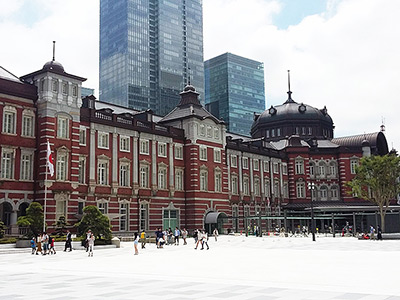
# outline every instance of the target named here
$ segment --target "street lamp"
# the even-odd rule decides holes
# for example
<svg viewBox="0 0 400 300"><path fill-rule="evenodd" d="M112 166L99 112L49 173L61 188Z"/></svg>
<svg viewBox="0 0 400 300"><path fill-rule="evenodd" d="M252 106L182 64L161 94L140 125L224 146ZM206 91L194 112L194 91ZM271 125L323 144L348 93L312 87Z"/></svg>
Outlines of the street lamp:
<svg viewBox="0 0 400 300"><path fill-rule="evenodd" d="M311 226L312 240L315 241L316 241L315 236L314 216L313 201L313 192L315 189L315 184L313 183L308 183L308 189L310 190L311 196Z"/></svg>

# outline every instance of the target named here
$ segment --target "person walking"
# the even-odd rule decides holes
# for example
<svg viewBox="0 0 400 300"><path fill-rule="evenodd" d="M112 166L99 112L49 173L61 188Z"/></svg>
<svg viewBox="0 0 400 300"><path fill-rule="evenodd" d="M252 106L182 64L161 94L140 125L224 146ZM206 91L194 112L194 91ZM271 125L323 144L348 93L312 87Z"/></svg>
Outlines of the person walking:
<svg viewBox="0 0 400 300"><path fill-rule="evenodd" d="M90 236L88 242L88 252L89 252L88 256L91 257L89 256L93 257L93 253L94 245L95 237L93 233L90 233Z"/></svg>
<svg viewBox="0 0 400 300"><path fill-rule="evenodd" d="M198 238L198 233L199 233L197 229L195 229L193 233L193 237L195 242L195 244L197 244Z"/></svg>
<svg viewBox="0 0 400 300"><path fill-rule="evenodd" d="M90 251L89 250L89 241L91 237L92 234L90 228L86 234L86 238L85 243L86 252Z"/></svg>
<svg viewBox="0 0 400 300"><path fill-rule="evenodd" d="M54 245L54 238L49 235L49 254L56 254L55 248Z"/></svg>
<svg viewBox="0 0 400 300"><path fill-rule="evenodd" d="M42 252L41 235L38 235L36 239L37 240L37 244L36 255L40 255L38 254Z"/></svg>
<svg viewBox="0 0 400 300"><path fill-rule="evenodd" d="M33 236L30 242L31 249L32 251L32 255L34 255L36 251L36 246L35 237Z"/></svg>
<svg viewBox="0 0 400 300"><path fill-rule="evenodd" d="M375 239L375 235L374 237L375 233L375 229L371 224L370 229L370 238L371 240Z"/></svg>
<svg viewBox="0 0 400 300"><path fill-rule="evenodd" d="M207 246L207 250L209 250L208 239L208 235L206 231L204 229L202 232L202 246L201 250L205 249L204 248L204 244L205 245Z"/></svg>
<svg viewBox="0 0 400 300"><path fill-rule="evenodd" d="M217 241L218 233L218 231L216 227L213 232L214 238L215 236L215 241Z"/></svg>
<svg viewBox="0 0 400 300"><path fill-rule="evenodd" d="M67 232L65 245L64 252L66 252L67 248L71 249L69 250L71 253L72 249L72 235L70 231L68 229Z"/></svg>
<svg viewBox="0 0 400 300"><path fill-rule="evenodd" d="M42 240L43 250L43 255L49 254L48 253L49 248L48 246L49 238L46 232L43 232L41 240Z"/></svg>
<svg viewBox="0 0 400 300"><path fill-rule="evenodd" d="M135 251L134 255L138 255L139 254L138 249L139 238L139 234L136 232L135 231L134 238L134 247Z"/></svg>
<svg viewBox="0 0 400 300"><path fill-rule="evenodd" d="M146 241L146 235L144 230L142 230L140 238L141 240L141 248L144 249L145 249Z"/></svg>
<svg viewBox="0 0 400 300"><path fill-rule="evenodd" d="M184 243L184 245L188 245L187 244L186 240L188 233L186 229L185 227L182 232L182 236Z"/></svg>
<svg viewBox="0 0 400 300"><path fill-rule="evenodd" d="M382 230L379 224L377 227L377 240L383 240L382 237Z"/></svg>
<svg viewBox="0 0 400 300"><path fill-rule="evenodd" d="M175 244L175 245L179 245L179 241L180 231L178 228L179 227L176 227L174 232Z"/></svg>
<svg viewBox="0 0 400 300"><path fill-rule="evenodd" d="M197 240L196 244L195 249L197 249L198 245L201 244L203 248L203 244L202 242L203 236L201 231L199 230L194 231L197 233Z"/></svg>

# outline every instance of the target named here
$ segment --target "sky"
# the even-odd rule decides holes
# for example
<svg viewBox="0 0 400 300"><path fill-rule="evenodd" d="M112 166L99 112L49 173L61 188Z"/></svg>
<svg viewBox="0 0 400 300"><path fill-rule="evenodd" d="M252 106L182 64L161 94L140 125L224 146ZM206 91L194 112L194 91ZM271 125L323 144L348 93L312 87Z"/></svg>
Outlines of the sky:
<svg viewBox="0 0 400 300"><path fill-rule="evenodd" d="M400 151L400 125L399 108L396 91L399 87L400 77L400 20L398 16L400 1L396 0L203 0L204 60L228 52L263 62L265 70L265 81L266 107L282 104L287 98L287 70L291 69L291 87L293 100L321 108L326 107L334 121L336 137L380 131L380 124L385 123L389 150L393 147ZM0 0L0 31L1 35L0 66L19 76L41 69L44 64L52 59L52 40L56 41L56 60L62 63L66 72L87 78L84 86L94 88L98 93L99 21L99 0L12 0Z"/></svg>

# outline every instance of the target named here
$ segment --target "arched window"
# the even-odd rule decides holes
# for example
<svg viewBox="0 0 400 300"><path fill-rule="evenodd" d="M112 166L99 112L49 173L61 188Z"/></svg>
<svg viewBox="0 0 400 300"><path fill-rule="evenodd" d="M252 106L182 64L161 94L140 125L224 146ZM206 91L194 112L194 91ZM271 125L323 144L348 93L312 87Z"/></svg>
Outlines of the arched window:
<svg viewBox="0 0 400 300"><path fill-rule="evenodd" d="M328 200L328 190L326 186L321 186L319 192L320 196L320 200L324 201Z"/></svg>

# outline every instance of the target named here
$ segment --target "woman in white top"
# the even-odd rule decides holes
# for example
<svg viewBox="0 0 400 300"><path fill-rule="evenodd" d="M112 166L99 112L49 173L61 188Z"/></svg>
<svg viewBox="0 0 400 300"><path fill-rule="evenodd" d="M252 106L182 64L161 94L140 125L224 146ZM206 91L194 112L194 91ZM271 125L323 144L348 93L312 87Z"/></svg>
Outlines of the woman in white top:
<svg viewBox="0 0 400 300"><path fill-rule="evenodd" d="M134 255L138 255L139 254L138 251L139 235L136 231L135 233L134 238L134 247L135 251Z"/></svg>

